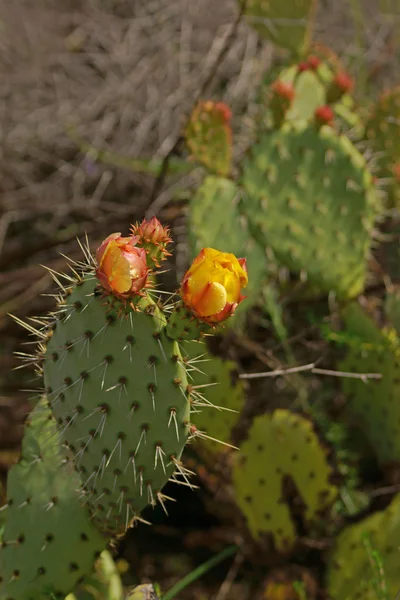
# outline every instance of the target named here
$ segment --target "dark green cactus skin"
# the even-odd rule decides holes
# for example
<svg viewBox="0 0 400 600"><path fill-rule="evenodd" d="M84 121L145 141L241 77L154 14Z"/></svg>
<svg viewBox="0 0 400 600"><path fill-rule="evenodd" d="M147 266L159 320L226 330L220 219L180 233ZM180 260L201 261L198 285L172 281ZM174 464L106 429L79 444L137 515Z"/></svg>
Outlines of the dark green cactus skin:
<svg viewBox="0 0 400 600"><path fill-rule="evenodd" d="M400 420L400 407L398 402L400 374L400 342L395 331L391 329L380 330L371 317L368 316L358 304L352 304L342 313L346 327L346 333L349 337L349 349L346 357L339 365L339 369L346 372L359 373L378 373L382 375L382 379L370 379L367 384L360 379L353 379L347 378L342 380L342 386L347 399L347 410L351 419L361 427L372 445L377 457L382 464L387 464L393 462L400 462L400 441L398 433L398 424Z"/></svg>
<svg viewBox="0 0 400 600"><path fill-rule="evenodd" d="M67 317L58 321L47 344L44 366L45 385L60 431L61 441L69 447L74 464L81 477L87 503L97 527L111 534L122 534L147 504L162 500L161 489L175 471L188 437L190 406L185 370L177 343L166 337L164 330L165 320L161 312L149 300L143 299L135 311L128 304L126 309L117 304L113 307L96 292L96 280L89 275L82 283L74 288L68 299Z"/></svg>
<svg viewBox="0 0 400 600"><path fill-rule="evenodd" d="M311 284L322 292L335 291L339 298L348 298L358 295L364 288L373 227L381 208L372 183L372 178L365 165L365 161L345 136L339 136L330 126L324 126L319 130L302 122L284 125L279 131L269 131L261 135L244 162L241 182L244 188L240 210L247 215L252 233L261 246L271 248L280 264L306 276Z"/></svg>
<svg viewBox="0 0 400 600"><path fill-rule="evenodd" d="M260 36L271 41L277 45L288 49L297 54L301 54L306 50L309 40L313 13L315 5L315 0L299 0L295 3L286 3L279 0L249 0L246 5L245 15L247 16L249 24L254 27Z"/></svg>
<svg viewBox="0 0 400 600"><path fill-rule="evenodd" d="M284 497L284 480L290 477L297 487L304 503L304 519L307 525L318 519L320 512L329 508L336 497L337 489L328 481L333 472L327 461L326 451L313 429L312 423L305 418L283 409L278 409L274 413L256 417L250 430L246 441L241 445L240 450L234 457L233 480L237 503L246 517L249 529L254 539L261 542L264 536L268 534L272 535L276 550L285 553L289 552L295 545L298 539L293 521Z"/></svg>
<svg viewBox="0 0 400 600"><path fill-rule="evenodd" d="M86 578L74 593L69 594L65 600L122 600L123 596L123 588L120 576L116 565L111 555L108 551L103 551L101 555L96 562L94 573Z"/></svg>
<svg viewBox="0 0 400 600"><path fill-rule="evenodd" d="M95 560L107 543L92 523L88 511L82 506L79 478L68 461L65 452L58 443L57 427L46 400L41 400L29 418L25 431L20 462L11 468L8 478L8 505L2 546L0 552L0 570L2 581L0 588L0 598L10 600L36 600L43 598L64 598L75 586L81 578L91 573Z"/></svg>
<svg viewBox="0 0 400 600"><path fill-rule="evenodd" d="M382 598L395 599L400 589L400 579L398 543L400 532L400 495L397 495L385 511L373 514L362 521L353 525L346 527L338 537L328 565L327 580L327 585L329 596L333 600L376 600L377 596L376 586L372 581L375 575L372 568L365 541L366 538L371 548L379 553L383 566L382 578L387 589L386 594L382 591Z"/></svg>

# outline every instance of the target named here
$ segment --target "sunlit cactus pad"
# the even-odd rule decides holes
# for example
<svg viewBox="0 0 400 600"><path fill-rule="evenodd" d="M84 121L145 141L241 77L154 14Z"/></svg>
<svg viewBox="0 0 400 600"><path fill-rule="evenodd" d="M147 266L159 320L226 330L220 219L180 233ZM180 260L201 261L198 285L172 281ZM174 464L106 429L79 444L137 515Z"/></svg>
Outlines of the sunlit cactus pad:
<svg viewBox="0 0 400 600"><path fill-rule="evenodd" d="M276 550L287 553L295 546L298 536L289 505L289 495L301 511L301 518L307 526L320 518L323 512L330 507L336 496L337 488L329 482L333 471L327 460L327 453L314 430L312 422L301 416L279 408L274 413L256 417L246 439L235 458L233 478L237 502L246 517L249 529L255 540L261 542L268 536L272 537Z"/></svg>
<svg viewBox="0 0 400 600"><path fill-rule="evenodd" d="M356 424L361 427L371 443L378 458L381 463L400 462L400 406L399 402L400 390L400 342L394 329L380 330L371 317L365 313L359 305L353 303L343 313L349 347L345 359L339 364L339 368L344 371L354 373L376 373L381 375L381 379L370 379L366 382L361 379L351 378L342 379L342 385L347 401L346 405L349 415Z"/></svg>
<svg viewBox="0 0 400 600"><path fill-rule="evenodd" d="M58 434L56 424L46 400L40 400L26 425L20 462L11 468L8 478L8 506L6 510L6 521L0 556L0 570L2 581L0 588L0 598L10 600L37 600L41 598L64 598L81 578L91 572L96 559L107 543L91 522L89 512L81 505L79 476L74 472L72 465L66 462L66 454L58 443Z"/></svg>
<svg viewBox="0 0 400 600"><path fill-rule="evenodd" d="M328 566L327 579L327 584L329 595L332 600L376 600L378 588L382 593L381 598L395 599L400 589L399 548L400 526L400 496L398 494L386 510L372 515L362 521L347 527L338 537ZM374 560L373 553L376 553L375 564L373 565ZM378 578L377 572L379 568L381 571Z"/></svg>
<svg viewBox="0 0 400 600"><path fill-rule="evenodd" d="M380 207L370 174L365 165L365 160L346 137L340 136L329 126L324 126L320 129L300 123L286 124L278 131L269 131L261 135L244 162L242 177L243 195L240 207L241 212L247 215L251 232L261 245L271 248L280 263L307 278L311 284L322 292L334 291L341 299L355 296L363 290L367 274L367 263L370 252L374 222L380 212Z"/></svg>
<svg viewBox="0 0 400 600"><path fill-rule="evenodd" d="M228 106L221 102L214 102L210 100L200 102L195 108L192 113L188 124L185 130L185 140L188 148L192 154L192 158L203 165L212 172L222 175L228 175L231 167L232 151L232 132L230 123L231 117L231 112Z"/></svg>
<svg viewBox="0 0 400 600"><path fill-rule="evenodd" d="M116 303L115 308L96 291L96 280L88 275L80 285L75 286L67 299L66 315L58 320L47 344L44 366L45 385L63 440L68 446L86 492L86 500L98 527L112 533L123 533L145 506L163 500L161 489L176 470L189 433L189 404L186 375L177 343L167 338L163 329L164 320L160 311L146 298L136 309Z"/></svg>
<svg viewBox="0 0 400 600"><path fill-rule="evenodd" d="M313 11L316 4L316 0L299 0L295 3L282 2L281 0L248 0L245 6L245 12L249 24L253 26L261 36L273 42L279 46L286 48L300 55L306 49L309 39L312 23Z"/></svg>

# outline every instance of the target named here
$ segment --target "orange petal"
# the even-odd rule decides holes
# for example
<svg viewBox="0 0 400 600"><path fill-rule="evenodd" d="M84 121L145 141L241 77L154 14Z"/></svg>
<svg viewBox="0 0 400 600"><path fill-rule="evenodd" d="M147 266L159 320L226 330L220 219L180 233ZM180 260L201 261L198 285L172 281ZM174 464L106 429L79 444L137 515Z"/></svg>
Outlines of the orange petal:
<svg viewBox="0 0 400 600"><path fill-rule="evenodd" d="M131 286L130 267L128 260L123 257L121 251L115 241L110 241L104 253L102 260L101 269L106 276L110 285L116 292L121 293L128 292Z"/></svg>

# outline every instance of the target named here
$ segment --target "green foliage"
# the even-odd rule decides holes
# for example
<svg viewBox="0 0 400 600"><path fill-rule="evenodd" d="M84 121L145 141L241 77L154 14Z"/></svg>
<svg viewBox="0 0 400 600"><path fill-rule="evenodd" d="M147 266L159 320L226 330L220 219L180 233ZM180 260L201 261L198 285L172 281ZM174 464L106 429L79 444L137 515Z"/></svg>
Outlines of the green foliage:
<svg viewBox="0 0 400 600"><path fill-rule="evenodd" d="M56 424L46 400L41 400L30 417L25 429L21 458L18 464L12 467L9 473L7 486L8 502L2 547L0 555L0 570L3 580L0 590L0 597L21 600L30 600L40 598L62 598L72 590L80 578L91 573L96 558L107 544L92 523L86 508L82 504L79 491L80 485L79 478L66 458L66 454L59 444Z"/></svg>
<svg viewBox="0 0 400 600"><path fill-rule="evenodd" d="M254 539L260 542L268 533L272 536L276 549L281 552L289 552L297 542L296 526L292 519L287 498L294 493L296 497L301 496L301 519L308 526L319 518L322 511L329 509L337 493L337 489L329 481L333 471L328 463L325 449L314 430L312 422L303 417L280 408L272 414L256 417L248 434L248 438L242 445L233 465L233 479L237 502L246 517L249 529Z"/></svg>
<svg viewBox="0 0 400 600"><path fill-rule="evenodd" d="M53 411L61 430L61 439L69 447L76 468L80 473L86 500L94 521L101 530L113 533L123 533L147 504L162 500L161 489L176 470L176 463L180 458L189 434L188 425L190 406L186 389L187 382L177 343L168 339L163 330L163 315L148 300L142 299L139 311L109 303L95 293L96 280L89 274L81 284L74 287L68 298L66 310L57 321L47 345L44 367L45 384Z"/></svg>
<svg viewBox="0 0 400 600"><path fill-rule="evenodd" d="M244 162L242 180L246 193L242 200L242 209L247 214L251 231L260 245L268 245L273 251L278 261L294 271L305 274L310 282L323 292L335 291L339 298L352 297L360 293L364 287L373 226L380 208L369 174L362 157L345 137L339 136L328 126L318 129L301 123L295 125L285 125L280 131L263 133Z"/></svg>
<svg viewBox="0 0 400 600"><path fill-rule="evenodd" d="M316 4L316 0L297 0L297 2L283 2L279 0L248 0L245 13L249 24L253 26L259 34L262 37L273 42L277 45L286 48L296 54L301 54L306 51L309 44L314 12Z"/></svg>
<svg viewBox="0 0 400 600"><path fill-rule="evenodd" d="M359 305L353 304L343 311L343 316L347 332L352 334L353 344L348 350L346 357L339 365L340 370L353 373L381 373L381 379L370 379L366 382L361 379L345 378L342 382L342 386L347 399L347 411L357 425L362 429L372 445L377 457L382 464L400 461L400 438L399 434L400 410L398 399L399 392L398 387L400 379L400 347L399 340L395 331L391 329L380 330L371 317L364 312Z"/></svg>
<svg viewBox="0 0 400 600"><path fill-rule="evenodd" d="M221 102L216 103L209 100L201 102L197 105L192 113L188 124L185 130L185 139L187 147L192 154L193 159L203 165L212 172L222 176L226 176L230 173L232 154L232 133L230 124L231 114L229 107Z"/></svg>
<svg viewBox="0 0 400 600"><path fill-rule="evenodd" d="M328 591L332 600L384 600L395 599L400 589L400 580L398 540L400 533L400 495L397 495L387 509L369 516L359 523L346 527L338 537L328 565L327 580Z"/></svg>

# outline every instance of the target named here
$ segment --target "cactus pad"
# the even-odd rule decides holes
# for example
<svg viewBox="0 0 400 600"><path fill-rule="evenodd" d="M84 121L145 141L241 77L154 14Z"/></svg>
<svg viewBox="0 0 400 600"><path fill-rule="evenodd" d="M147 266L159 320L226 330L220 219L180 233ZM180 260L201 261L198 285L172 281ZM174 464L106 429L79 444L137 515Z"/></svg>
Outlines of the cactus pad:
<svg viewBox="0 0 400 600"><path fill-rule="evenodd" d="M298 0L295 2L283 2L280 0L248 0L246 7L245 14L250 25L254 27L261 36L271 41L279 46L286 48L298 54L302 54L306 50L309 40L312 21L316 0Z"/></svg>
<svg viewBox="0 0 400 600"><path fill-rule="evenodd" d="M261 299L260 289L265 283L267 279L267 263L264 250L252 238L246 224L246 219L238 213L238 204L241 192L232 180L213 176L208 176L191 200L189 217L190 223L190 243L194 257L203 247L211 247L221 251L232 253L239 257L246 257L249 279L249 283L246 289L246 301L238 306L234 317L230 321L235 323L236 315L242 314Z"/></svg>
<svg viewBox="0 0 400 600"><path fill-rule="evenodd" d="M68 296L67 316L57 320L47 345L44 367L45 386L60 430L61 439L70 449L76 469L80 472L88 505L98 527L111 533L123 533L146 505L163 499L161 489L175 471L189 434L189 402L186 376L177 343L168 339L163 330L163 315L145 298L136 309L109 304L96 292L96 280L88 275Z"/></svg>
<svg viewBox="0 0 400 600"><path fill-rule="evenodd" d="M400 416L400 407L398 402L400 375L400 343L396 333L393 329L380 330L373 320L357 304L353 304L344 311L343 315L346 326L346 334L349 338L349 348L347 356L339 365L339 369L347 372L358 373L378 373L382 374L382 379L371 379L366 383L360 379L353 379L347 378L342 380L342 386L347 398L347 409L350 415L362 428L371 443L378 458L381 463L388 463L392 461L400 462L400 438L399 434Z"/></svg>
<svg viewBox="0 0 400 600"><path fill-rule="evenodd" d="M394 204L400 202L400 91L400 87L397 87L392 90L384 94L371 111L371 114L366 124L365 131L366 136L372 148L378 155L378 176L384 178L391 183L387 186L390 201Z"/></svg>
<svg viewBox="0 0 400 600"><path fill-rule="evenodd" d="M346 298L359 294L364 288L373 226L380 209L370 173L366 168L364 160L346 137L337 135L328 125L318 129L300 122L295 124L286 124L278 131L263 133L244 163L242 181L245 191L239 209L248 216L251 231L260 244L271 248L279 262L296 272L304 273L312 285L325 293L334 290L339 297Z"/></svg>
<svg viewBox="0 0 400 600"><path fill-rule="evenodd" d="M232 361L224 361L208 353L207 346L203 343L192 342L183 346L182 355L186 354L191 361L192 370L190 374L194 386L199 386L198 391L203 392L202 387L205 386L204 393L208 402L220 409L214 409L203 407L193 415L193 421L197 428L203 431L212 438L230 443L232 430L238 421L240 412L244 405L245 400L243 383L240 381L234 382L238 366ZM212 453L224 451L227 447L221 444L207 440L205 451Z"/></svg>
<svg viewBox="0 0 400 600"><path fill-rule="evenodd" d="M204 165L208 169L212 172L224 176L228 175L231 167L232 153L232 133L230 124L231 116L231 112L228 106L221 102L206 101L199 103L192 113L191 117L185 131L185 139L187 147L192 154L193 159Z"/></svg>
<svg viewBox="0 0 400 600"><path fill-rule="evenodd" d="M302 518L305 524L309 525L318 518L321 512L329 508L335 498L337 490L329 481L332 471L327 461L326 452L313 429L312 423L305 418L283 409L278 409L272 414L264 415L256 418L249 432L248 438L234 458L233 479L238 504L246 517L251 534L256 540L261 542L263 537L268 535L272 536L277 550L283 552L291 551L297 540L296 527L291 515L286 496L287 488L296 488L296 496L301 496Z"/></svg>
<svg viewBox="0 0 400 600"><path fill-rule="evenodd" d="M91 572L96 559L107 543L91 522L89 514L79 498L79 478L66 459L65 453L57 443L57 428L46 401L41 400L27 422L22 445L22 454L19 463L11 468L8 478L8 504L4 534L0 555L0 572L3 580L0 586L0 598L20 600L36 600L40 598L64 598L74 587L79 580Z"/></svg>
<svg viewBox="0 0 400 600"><path fill-rule="evenodd" d="M386 593L381 588L383 598L395 599L400 588L399 551L398 551L400 531L400 496L398 494L386 510L372 515L358 523L347 527L338 537L328 566L327 583L329 595L332 600L374 600L378 597L376 588L372 580L376 577L371 564L369 547L378 554L382 562L383 570L381 576L387 588Z"/></svg>

